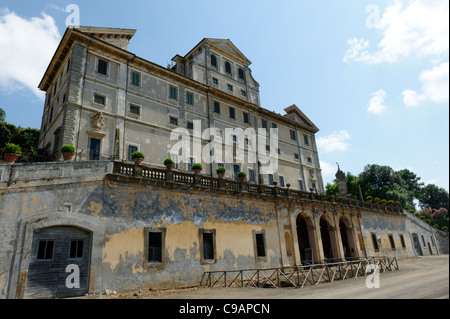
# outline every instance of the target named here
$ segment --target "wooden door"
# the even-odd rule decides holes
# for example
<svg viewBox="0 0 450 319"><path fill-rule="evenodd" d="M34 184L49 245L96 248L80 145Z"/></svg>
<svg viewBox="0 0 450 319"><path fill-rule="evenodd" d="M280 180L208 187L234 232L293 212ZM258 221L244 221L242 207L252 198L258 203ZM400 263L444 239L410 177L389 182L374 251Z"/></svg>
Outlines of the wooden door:
<svg viewBox="0 0 450 319"><path fill-rule="evenodd" d="M32 243L30 260L25 291L24 298L43 298L66 297L82 296L87 292L88 288L89 267L90 263L91 238L90 233L79 228L68 226L57 226L36 230L34 231ZM75 279L69 281L69 285L67 285L66 280L70 276L76 276L80 287L72 287L71 283L75 283ZM72 270L75 268L79 269L79 275ZM67 271L69 264L71 270Z"/></svg>

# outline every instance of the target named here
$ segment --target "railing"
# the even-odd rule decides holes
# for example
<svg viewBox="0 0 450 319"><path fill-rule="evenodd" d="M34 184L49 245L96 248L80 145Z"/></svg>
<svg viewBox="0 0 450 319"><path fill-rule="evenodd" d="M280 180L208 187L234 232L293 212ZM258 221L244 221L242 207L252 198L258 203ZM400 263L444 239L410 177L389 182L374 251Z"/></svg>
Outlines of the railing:
<svg viewBox="0 0 450 319"><path fill-rule="evenodd" d="M306 266L291 266L279 268L255 269L236 270L226 271L213 271L205 272L202 277L199 286L208 287L220 286L221 287L249 287L262 288L269 287L274 288L287 287L302 288L306 285L317 285L324 282L332 282L336 280L342 280L359 277L363 277L376 271L380 273L399 269L396 257L369 257L367 258L359 258L354 260L310 265Z"/></svg>
<svg viewBox="0 0 450 319"><path fill-rule="evenodd" d="M134 177L151 180L170 182L180 184L213 188L220 189L232 192L241 192L279 197L288 197L292 199L325 202L337 205L351 206L384 211L394 213L399 213L403 210L399 205L390 206L364 202L353 199L340 197L328 196L311 192L300 191L282 187L240 182L203 175L196 175L192 173L183 172L175 170L169 170L119 162L114 162L113 173L125 176Z"/></svg>

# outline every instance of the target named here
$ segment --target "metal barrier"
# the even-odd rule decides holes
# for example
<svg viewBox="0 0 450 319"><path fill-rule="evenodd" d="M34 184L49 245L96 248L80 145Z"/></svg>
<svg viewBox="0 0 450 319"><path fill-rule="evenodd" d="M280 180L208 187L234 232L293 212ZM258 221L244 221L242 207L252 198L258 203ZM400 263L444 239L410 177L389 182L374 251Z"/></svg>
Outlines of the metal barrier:
<svg viewBox="0 0 450 319"><path fill-rule="evenodd" d="M377 268L379 272L391 271L399 269L396 257L367 257L354 260L337 262L331 262L302 266L293 266L278 268L235 270L227 271L209 271L204 273L201 279L199 286L212 287L216 286L225 287L249 287L262 288L271 287L276 288L285 287L302 288L306 285L317 285L320 283L359 277L363 277L371 273L374 267L367 267L372 264Z"/></svg>

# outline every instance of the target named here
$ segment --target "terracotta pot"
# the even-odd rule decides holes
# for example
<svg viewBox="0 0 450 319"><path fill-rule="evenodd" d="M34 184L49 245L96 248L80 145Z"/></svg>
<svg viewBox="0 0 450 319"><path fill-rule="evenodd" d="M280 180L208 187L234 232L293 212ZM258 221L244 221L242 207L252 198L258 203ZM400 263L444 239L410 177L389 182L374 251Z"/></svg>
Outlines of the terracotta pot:
<svg viewBox="0 0 450 319"><path fill-rule="evenodd" d="M10 163L14 163L18 158L20 156L14 153L5 153L4 156L6 161Z"/></svg>
<svg viewBox="0 0 450 319"><path fill-rule="evenodd" d="M246 177L238 177L239 181L241 182L245 182L246 181Z"/></svg>
<svg viewBox="0 0 450 319"><path fill-rule="evenodd" d="M201 169L194 169L194 173L197 175L199 175L201 171Z"/></svg>
<svg viewBox="0 0 450 319"><path fill-rule="evenodd" d="M72 159L74 155L74 153L68 152L62 152L63 159L66 161L72 160Z"/></svg>
<svg viewBox="0 0 450 319"><path fill-rule="evenodd" d="M225 175L225 173L218 173L217 175L219 176L217 177L223 179Z"/></svg>
<svg viewBox="0 0 450 319"><path fill-rule="evenodd" d="M134 158L133 160L136 166L137 165L141 165L141 164L143 160L143 158Z"/></svg>
<svg viewBox="0 0 450 319"><path fill-rule="evenodd" d="M26 147L22 148L22 151L26 153L27 152L29 152L30 148Z"/></svg>
<svg viewBox="0 0 450 319"><path fill-rule="evenodd" d="M165 164L167 170L172 170L174 165L175 164Z"/></svg>

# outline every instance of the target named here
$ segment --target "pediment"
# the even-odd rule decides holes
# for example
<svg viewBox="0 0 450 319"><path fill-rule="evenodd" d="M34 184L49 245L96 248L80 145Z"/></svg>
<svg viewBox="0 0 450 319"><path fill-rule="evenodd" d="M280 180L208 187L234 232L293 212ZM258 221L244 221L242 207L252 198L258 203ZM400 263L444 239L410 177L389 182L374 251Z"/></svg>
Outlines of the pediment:
<svg viewBox="0 0 450 319"><path fill-rule="evenodd" d="M285 117L298 123L304 125L308 126L318 131L318 128L295 104L294 104L283 110L287 113L286 114Z"/></svg>
<svg viewBox="0 0 450 319"><path fill-rule="evenodd" d="M206 38L205 40L210 44L212 48L217 50L223 53L225 52L237 59L242 61L246 64L250 66L251 62L232 42L228 39L224 39Z"/></svg>

